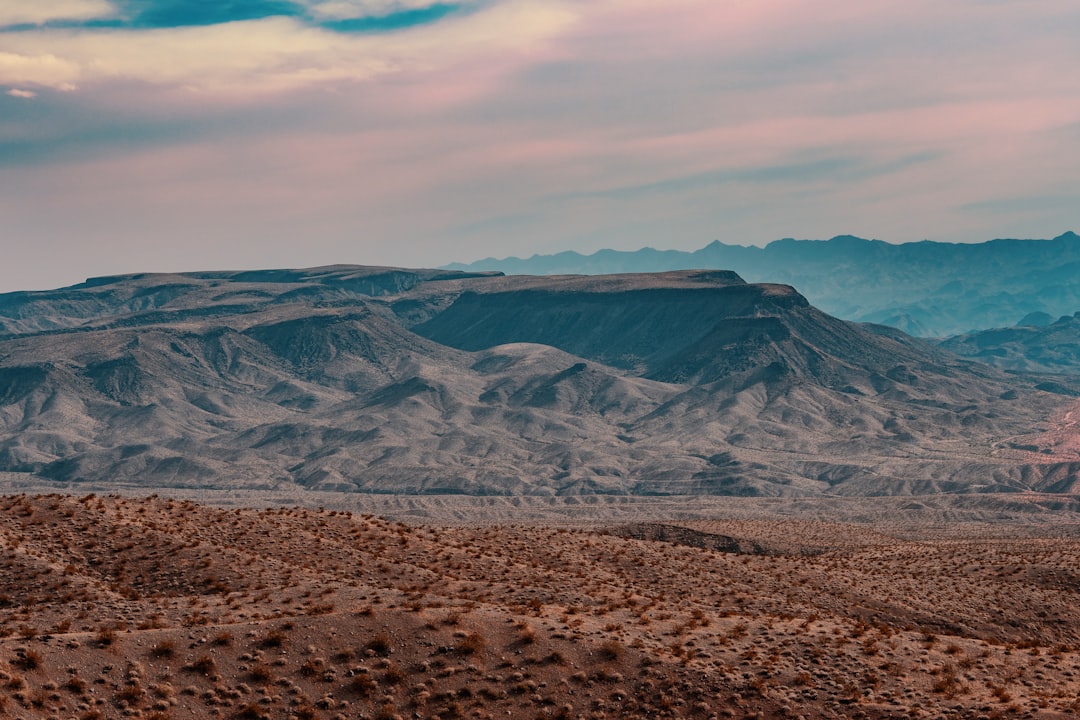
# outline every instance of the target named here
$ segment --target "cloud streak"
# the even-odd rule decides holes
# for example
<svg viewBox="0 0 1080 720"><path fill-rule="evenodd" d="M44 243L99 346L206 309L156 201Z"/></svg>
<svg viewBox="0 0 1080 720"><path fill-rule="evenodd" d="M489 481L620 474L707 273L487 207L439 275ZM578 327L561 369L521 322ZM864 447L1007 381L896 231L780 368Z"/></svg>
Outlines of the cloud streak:
<svg viewBox="0 0 1080 720"><path fill-rule="evenodd" d="M106 0L34 0L34 2L10 2L0 5L0 28L30 25L40 25L57 21L86 21L107 16L113 11L113 6Z"/></svg>
<svg viewBox="0 0 1080 720"><path fill-rule="evenodd" d="M294 5L286 2L258 2L233 4L185 3L177 7L158 3L134 16L134 27L47 27L4 34L5 53L0 54L0 84L31 84L66 90L77 84L127 80L174 86L181 90L243 95L262 92L276 92L334 82L366 80L381 74L414 71L451 64L464 55L518 54L558 32L574 16L558 3L514 0L471 13L459 12L459 6L437 4L384 15L335 20L322 27L281 11ZM411 30L408 34L380 33L357 36L333 29L361 29L361 25L372 30Z"/></svg>
<svg viewBox="0 0 1080 720"><path fill-rule="evenodd" d="M1049 236L1080 226L1068 188L1080 187L1080 72L1080 6L1059 0L860 3L826 0L810 7L795 0L469 0L237 0L230 2L44 0L0 15L0 135L0 214L27 254L20 268L0 272L0 286L126 270L351 262L427 265L491 255L641 246L699 247L713 239L761 243L783 236L822 237L849 232L891 240L981 240L1000 235Z"/></svg>

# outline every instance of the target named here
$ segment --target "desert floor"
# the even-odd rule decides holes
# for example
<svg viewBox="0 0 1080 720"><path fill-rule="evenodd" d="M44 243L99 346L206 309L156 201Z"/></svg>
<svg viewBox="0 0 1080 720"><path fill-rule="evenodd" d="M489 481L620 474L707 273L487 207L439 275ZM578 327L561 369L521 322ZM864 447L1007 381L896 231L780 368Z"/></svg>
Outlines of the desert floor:
<svg viewBox="0 0 1080 720"><path fill-rule="evenodd" d="M0 716L15 718L609 718L642 717L1065 718L1080 714L1080 522L1067 498L914 499L711 502L689 499L552 501L379 499L379 513L288 505L289 498L263 498L263 508L240 507L251 498L205 504L178 497L20 494L0 497Z"/></svg>

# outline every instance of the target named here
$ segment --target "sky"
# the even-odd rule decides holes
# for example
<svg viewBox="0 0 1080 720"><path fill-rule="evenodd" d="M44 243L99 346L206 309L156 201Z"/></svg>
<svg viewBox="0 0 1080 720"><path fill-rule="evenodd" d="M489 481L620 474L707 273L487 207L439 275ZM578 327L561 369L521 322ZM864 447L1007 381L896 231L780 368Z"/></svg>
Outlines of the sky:
<svg viewBox="0 0 1080 720"><path fill-rule="evenodd" d="M784 237L823 239L844 233L891 241L978 242L998 237L1049 238L1080 226L1080 2L1063 0L578 0L0 0L0 291L54 288L106 274L356 264L428 267L491 256L645 247L696 249L714 240L756 246Z"/></svg>

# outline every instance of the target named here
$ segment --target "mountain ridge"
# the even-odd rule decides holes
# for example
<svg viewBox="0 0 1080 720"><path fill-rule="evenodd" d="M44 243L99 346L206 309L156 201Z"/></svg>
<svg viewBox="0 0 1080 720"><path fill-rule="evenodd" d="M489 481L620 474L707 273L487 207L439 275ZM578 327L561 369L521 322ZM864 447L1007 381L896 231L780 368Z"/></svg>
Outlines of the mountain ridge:
<svg viewBox="0 0 1080 720"><path fill-rule="evenodd" d="M681 271L643 275L527 277L336 266L328 269L125 276L0 302L0 321L10 323L0 342L0 471L28 473L63 488L108 481L116 486L310 490L419 495L740 495L785 496L1038 491L1072 492L1080 478L1078 449L1050 434L1080 383L1005 373L884 327L847 323L821 312L789 285L748 283L732 271Z"/></svg>
<svg viewBox="0 0 1080 720"><path fill-rule="evenodd" d="M945 243L926 240L914 243L894 244L844 234L828 240L780 239L761 247L726 244L717 240L695 251L644 249L636 251L600 250L588 256L571 251L526 258L484 259L469 263L452 263L445 268L463 271L493 270L513 274L617 273L709 268L732 269L750 282L774 282L795 286L817 307L844 320L886 324L923 337L941 337L1012 325L1031 312L1044 312L1054 317L1075 312L1080 306L1080 237L1070 230L1050 240L995 239L982 243Z"/></svg>
<svg viewBox="0 0 1080 720"><path fill-rule="evenodd" d="M1066 374L1075 375L1080 374L1080 312L1042 323L1042 317L1030 318L1037 322L1023 322L1011 328L996 328L950 338L942 343L942 347L952 352L1009 370Z"/></svg>

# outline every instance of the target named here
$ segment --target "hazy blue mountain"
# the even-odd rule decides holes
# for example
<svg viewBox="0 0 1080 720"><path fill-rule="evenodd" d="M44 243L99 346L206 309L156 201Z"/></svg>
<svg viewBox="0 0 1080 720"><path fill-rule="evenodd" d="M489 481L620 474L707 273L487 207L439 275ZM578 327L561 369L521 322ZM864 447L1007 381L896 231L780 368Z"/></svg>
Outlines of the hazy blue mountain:
<svg viewBox="0 0 1080 720"><path fill-rule="evenodd" d="M723 269L735 271L747 281L792 284L815 306L842 319L885 324L922 337L944 337L983 329L1012 326L1034 312L1054 318L1080 310L1080 236L1069 232L1051 240L1000 239L976 244L925 242L896 245L844 235L826 241L783 239L759 248L714 242L695 252L663 251L647 248L635 252L603 250L591 255L568 252L527 258L486 259L471 263L446 266L456 270L495 270L510 274L594 274L652 272L686 269Z"/></svg>
<svg viewBox="0 0 1080 720"><path fill-rule="evenodd" d="M947 339L942 346L953 352L1010 370L1050 373L1080 374L1080 312L1062 317L1048 323L1043 316L1030 316L1015 327L991 329Z"/></svg>

